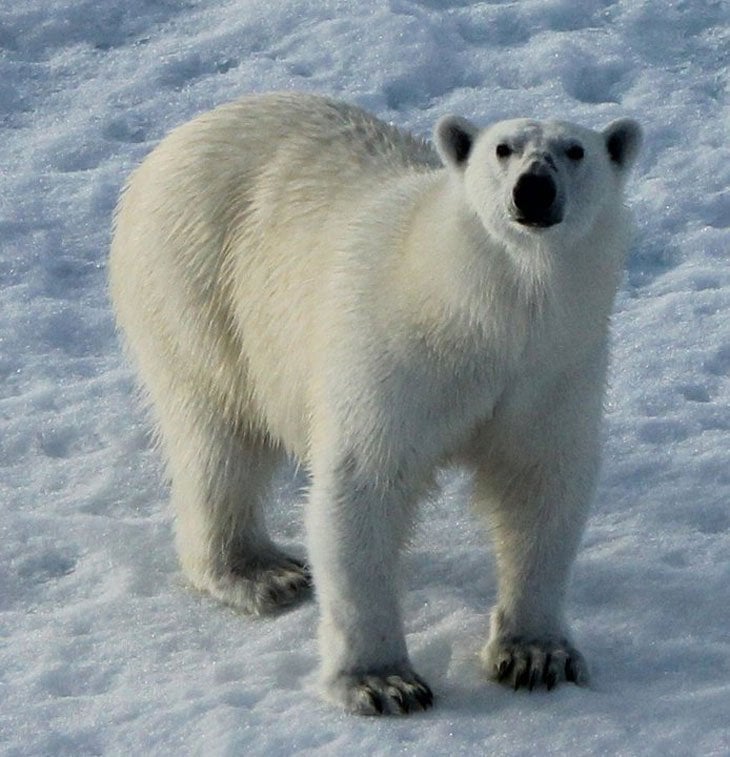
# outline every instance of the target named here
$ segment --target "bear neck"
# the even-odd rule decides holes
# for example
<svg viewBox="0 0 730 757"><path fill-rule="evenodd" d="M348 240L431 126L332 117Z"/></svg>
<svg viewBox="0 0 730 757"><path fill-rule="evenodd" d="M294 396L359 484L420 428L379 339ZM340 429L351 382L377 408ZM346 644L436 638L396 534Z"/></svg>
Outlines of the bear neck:
<svg viewBox="0 0 730 757"><path fill-rule="evenodd" d="M439 173L415 205L409 220L404 256L409 275L421 283L414 290L428 292L427 299L435 304L439 303L450 315L476 322L486 319L493 320L495 313L494 300L503 300L507 311L516 317L520 311L535 313L543 309L548 299L556 273L555 258L548 248L536 248L528 254L515 254L506 241L488 232L480 219L467 203L461 182L447 171Z"/></svg>
<svg viewBox="0 0 730 757"><path fill-rule="evenodd" d="M536 239L521 247L488 231L479 217L467 204L462 183L447 170L436 173L413 207L406 225L402 266L406 269L395 280L412 282L405 291L413 300L406 305L420 328L445 330L452 324L455 333L465 333L465 327L478 339L527 347L530 342L539 341L557 330L569 334L579 323L593 322L592 332L598 340L605 334L620 275L626 241L600 228L601 249L596 251L592 233L568 245L556 243L555 238Z"/></svg>

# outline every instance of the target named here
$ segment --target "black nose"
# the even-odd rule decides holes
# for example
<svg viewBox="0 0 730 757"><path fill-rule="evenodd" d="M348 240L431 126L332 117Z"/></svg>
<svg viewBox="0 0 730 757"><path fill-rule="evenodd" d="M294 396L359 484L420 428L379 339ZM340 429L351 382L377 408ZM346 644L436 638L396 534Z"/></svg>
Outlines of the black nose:
<svg viewBox="0 0 730 757"><path fill-rule="evenodd" d="M529 225L550 225L552 221L552 209L557 193L555 182L549 175L542 173L528 172L520 176L513 190L513 201L518 213L517 221Z"/></svg>

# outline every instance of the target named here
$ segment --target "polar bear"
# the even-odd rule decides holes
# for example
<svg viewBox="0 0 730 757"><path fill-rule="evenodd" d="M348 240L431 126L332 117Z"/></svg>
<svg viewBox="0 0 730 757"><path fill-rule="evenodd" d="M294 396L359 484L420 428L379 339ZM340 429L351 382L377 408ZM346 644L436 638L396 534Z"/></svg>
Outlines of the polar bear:
<svg viewBox="0 0 730 757"><path fill-rule="evenodd" d="M116 313L155 414L170 473L179 559L191 584L248 613L267 613L306 596L313 579L320 608L321 679L325 697L358 714L401 713L430 707L433 694L409 662L399 601L401 553L419 500L432 490L439 466L462 463L475 471L474 504L495 537L499 591L482 660L490 676L516 687L587 681L586 663L572 643L563 612L566 583L582 532L599 465L599 431L607 361L608 323L632 226L622 189L641 142L641 127L631 119L616 120L600 132L560 121L509 120L481 130L463 118L446 116L434 126L434 147L343 103L311 95L273 94L244 97L172 131L133 174L117 207L109 278ZM267 533L262 512L273 470L287 455L298 459L312 474L306 516L308 566L277 548Z"/></svg>

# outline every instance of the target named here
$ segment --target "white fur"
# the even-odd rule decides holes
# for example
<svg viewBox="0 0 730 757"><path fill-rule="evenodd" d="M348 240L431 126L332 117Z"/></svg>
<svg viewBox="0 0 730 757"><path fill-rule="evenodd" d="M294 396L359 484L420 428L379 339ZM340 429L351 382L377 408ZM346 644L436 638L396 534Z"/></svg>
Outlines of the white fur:
<svg viewBox="0 0 730 757"><path fill-rule="evenodd" d="M598 469L600 416L607 357L608 320L631 228L621 188L641 137L635 122L617 122L601 133L560 122L505 121L481 132L463 119L445 118L436 125L435 149L350 106L311 96L283 94L247 98L204 115L170 134L134 173L118 207L110 264L111 286L116 311L156 414L171 474L180 561L192 584L249 612L263 612L296 599L307 588L307 569L278 550L267 535L261 512L271 474L283 454L295 455L313 474L307 517L308 551L321 610L322 679L326 696L356 712L403 711L430 705L430 692L409 665L399 602L399 559L418 500L431 488L436 467L454 461L476 470L476 508L487 517L495 537L500 591L484 656L488 671L517 685L585 679L585 665L570 641L562 614L566 580L581 534ZM511 216L512 187L536 155L550 155L564 219L550 228L521 227ZM565 157L566 144L579 141L586 151L581 162ZM516 148L509 160L496 158L495 145L508 139Z"/></svg>

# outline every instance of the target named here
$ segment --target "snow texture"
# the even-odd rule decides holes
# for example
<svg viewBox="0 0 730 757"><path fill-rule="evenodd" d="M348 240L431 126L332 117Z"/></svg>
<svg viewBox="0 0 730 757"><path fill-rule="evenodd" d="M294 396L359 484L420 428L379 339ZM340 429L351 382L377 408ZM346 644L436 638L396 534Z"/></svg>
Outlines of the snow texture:
<svg viewBox="0 0 730 757"><path fill-rule="evenodd" d="M730 751L730 470L728 448L730 420L730 145L728 95L730 4L711 0L541 0L469 2L462 0L267 0L128 0L26 0L0 3L0 298L0 753L7 755L573 754L724 755ZM616 307L603 475L570 590L569 615L594 674L589 690L565 685L551 692L516 693L485 680L475 658L485 636L496 583L489 549L466 507L469 481L457 471L445 472L443 496L423 505L422 525L408 557L409 587L405 606L412 659L437 693L436 709L411 718L375 720L346 716L321 703L314 693L316 607L311 603L274 619L246 618L186 588L176 564L161 465L134 397L134 376L118 345L104 281L112 210L125 177L172 126L247 92L278 89L313 91L341 97L426 136L437 117L452 111L483 123L511 116L559 117L597 128L619 115L637 116L647 131L646 147L628 191L640 224ZM285 543L301 548L302 479L285 473L277 491L270 524Z"/></svg>

